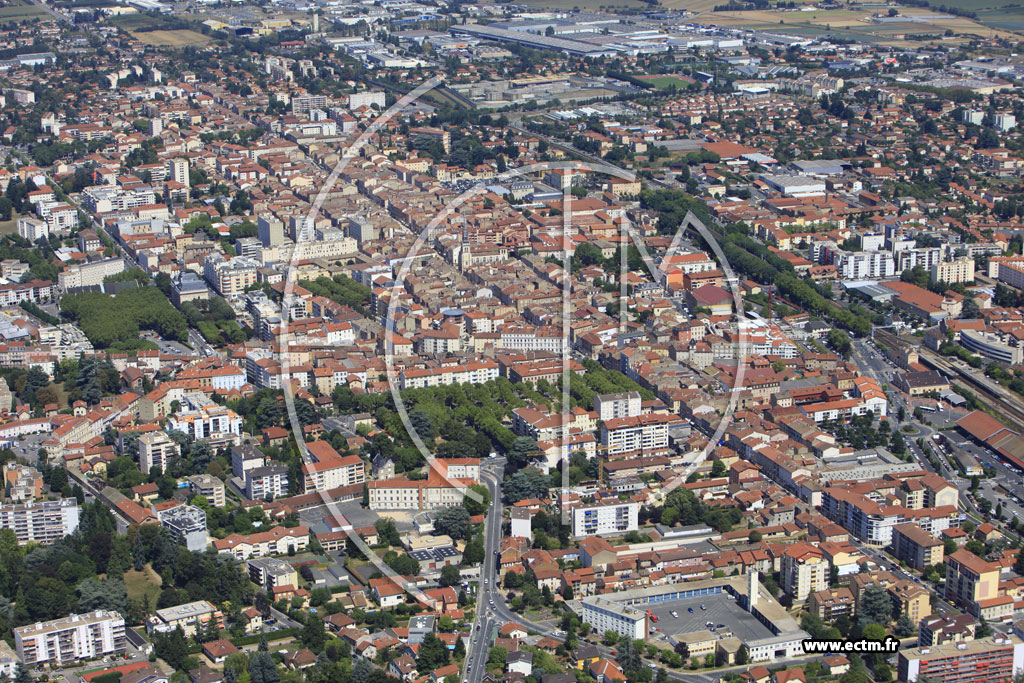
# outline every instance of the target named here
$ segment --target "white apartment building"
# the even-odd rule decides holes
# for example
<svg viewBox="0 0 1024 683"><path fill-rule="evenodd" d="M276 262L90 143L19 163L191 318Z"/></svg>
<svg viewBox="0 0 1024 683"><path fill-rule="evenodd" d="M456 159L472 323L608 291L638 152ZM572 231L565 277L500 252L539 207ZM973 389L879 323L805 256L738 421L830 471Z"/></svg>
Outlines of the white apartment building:
<svg viewBox="0 0 1024 683"><path fill-rule="evenodd" d="M629 454L648 455L660 453L668 450L668 426L678 421L678 417L669 415L649 414L632 417L616 418L602 422L600 430L600 446L606 457Z"/></svg>
<svg viewBox="0 0 1024 683"><path fill-rule="evenodd" d="M591 625L594 632L601 633L612 631L631 640L644 640L647 636L647 616L644 610L606 599L600 596L590 596L582 600L583 614L583 622Z"/></svg>
<svg viewBox="0 0 1024 683"><path fill-rule="evenodd" d="M148 474L153 467L158 467L161 473L165 472L171 459L178 456L180 452L179 445L164 432L142 433L137 440L138 444L139 462L140 471L144 474Z"/></svg>
<svg viewBox="0 0 1024 683"><path fill-rule="evenodd" d="M821 550L806 543L796 543L786 549L781 558L781 571L782 587L792 598L794 602L801 602L805 600L813 593L828 588L829 564L825 559Z"/></svg>
<svg viewBox="0 0 1024 683"><path fill-rule="evenodd" d="M615 536L639 529L638 524L639 502L615 502L579 506L572 509L570 513L573 535L578 538L588 536Z"/></svg>
<svg viewBox="0 0 1024 683"><path fill-rule="evenodd" d="M12 504L0 504L0 528L10 529L14 532L19 544L23 545L32 542L49 545L76 531L79 525L80 509L75 499L60 499L55 501L41 501Z"/></svg>
<svg viewBox="0 0 1024 683"><path fill-rule="evenodd" d="M207 601L202 600L157 610L147 621L147 630L150 634L154 632L167 633L180 627L187 638L193 636L199 631L205 630L211 619L216 621L219 627L223 627L223 615L214 605Z"/></svg>
<svg viewBox="0 0 1024 683"><path fill-rule="evenodd" d="M945 282L950 283L973 282L975 278L975 260L972 258L964 258L935 264L931 268L931 282Z"/></svg>
<svg viewBox="0 0 1024 683"><path fill-rule="evenodd" d="M632 391L622 393L599 395L595 396L593 401L594 409L600 420L605 421L618 418L640 416L642 407L642 399L639 392Z"/></svg>
<svg viewBox="0 0 1024 683"><path fill-rule="evenodd" d="M229 408L212 403L198 403L198 397L206 397L202 394L189 394L184 397L192 409L169 416L167 429L180 431L191 436L195 439L227 440L236 441L240 438L243 419ZM195 402L189 400L191 397Z"/></svg>
<svg viewBox="0 0 1024 683"><path fill-rule="evenodd" d="M116 612L99 610L85 614L74 614L64 618L25 626L14 629L16 651L23 663L30 668L43 663L61 666L82 660L123 653L126 649L125 624L123 617Z"/></svg>
<svg viewBox="0 0 1024 683"><path fill-rule="evenodd" d="M256 282L257 270L260 266L256 261L243 257L237 257L229 260L218 254L212 254L207 257L204 264L204 279L223 297L238 297L243 295L248 287Z"/></svg>
<svg viewBox="0 0 1024 683"><path fill-rule="evenodd" d="M864 279L877 279L895 276L896 264L891 254L880 252L840 252L834 257L839 277L843 279L857 280Z"/></svg>
<svg viewBox="0 0 1024 683"><path fill-rule="evenodd" d="M113 258L70 266L59 274L58 283L61 289L65 291L72 288L101 285L106 277L120 273L126 270L124 259L117 257Z"/></svg>
<svg viewBox="0 0 1024 683"><path fill-rule="evenodd" d="M188 159L183 158L175 158L167 161L167 173L169 178L186 186L190 186L189 165Z"/></svg>
<svg viewBox="0 0 1024 683"><path fill-rule="evenodd" d="M289 491L288 476L288 467L284 465L270 465L257 467L246 470L244 475L245 493L249 500L272 500L279 497L287 496Z"/></svg>
<svg viewBox="0 0 1024 683"><path fill-rule="evenodd" d="M476 384L484 383L499 378L499 365L493 361L480 361L460 365L437 368L403 370L400 375L399 380L402 389L413 388L419 388L467 383Z"/></svg>
<svg viewBox="0 0 1024 683"><path fill-rule="evenodd" d="M173 508L159 511L158 518L162 526L166 528L177 542L183 544L192 552L201 552L205 550L208 542L206 515L202 509L189 505L180 505Z"/></svg>
<svg viewBox="0 0 1024 683"><path fill-rule="evenodd" d="M365 91L363 92L355 93L348 95L348 109L353 110L365 106L371 106L376 105L383 109L386 103L384 91Z"/></svg>
<svg viewBox="0 0 1024 683"><path fill-rule="evenodd" d="M20 236L34 243L37 240L41 237L48 237L50 229L48 223L42 220L27 216L22 216L17 219L17 229Z"/></svg>
<svg viewBox="0 0 1024 683"><path fill-rule="evenodd" d="M327 441L315 441L306 445L307 457L302 465L303 481L303 492L308 493L314 491L325 491L365 483L365 464L358 455L340 456Z"/></svg>
<svg viewBox="0 0 1024 683"><path fill-rule="evenodd" d="M894 253L897 260L897 271L900 272L920 266L926 270L930 271L933 267L941 262L942 254L942 250L937 247L932 247L928 248L914 248L901 250Z"/></svg>

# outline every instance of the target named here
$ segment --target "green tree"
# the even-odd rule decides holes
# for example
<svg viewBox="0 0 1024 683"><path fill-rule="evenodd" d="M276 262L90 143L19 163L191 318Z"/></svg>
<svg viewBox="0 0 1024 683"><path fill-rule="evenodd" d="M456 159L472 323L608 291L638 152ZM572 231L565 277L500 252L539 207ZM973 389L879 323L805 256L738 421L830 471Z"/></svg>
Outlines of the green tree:
<svg viewBox="0 0 1024 683"><path fill-rule="evenodd" d="M453 565L447 565L441 569L439 585L443 587L448 587L458 585L461 581L461 573L458 567Z"/></svg>
<svg viewBox="0 0 1024 683"><path fill-rule="evenodd" d="M416 662L417 669L422 675L438 669L446 665L449 661L449 652L445 643L441 640L433 633L428 633L420 644Z"/></svg>
<svg viewBox="0 0 1024 683"><path fill-rule="evenodd" d="M308 615L300 637L304 645L313 652L320 652L326 642L327 638L323 621L316 615L312 614Z"/></svg>
<svg viewBox="0 0 1024 683"><path fill-rule="evenodd" d="M276 683L280 680L280 676L273 658L267 651L258 651L252 657L249 662L248 671L252 683Z"/></svg>
<svg viewBox="0 0 1024 683"><path fill-rule="evenodd" d="M859 623L863 626L874 624L885 626L891 621L893 608L891 599L885 588L877 584L870 584L861 592L857 611Z"/></svg>

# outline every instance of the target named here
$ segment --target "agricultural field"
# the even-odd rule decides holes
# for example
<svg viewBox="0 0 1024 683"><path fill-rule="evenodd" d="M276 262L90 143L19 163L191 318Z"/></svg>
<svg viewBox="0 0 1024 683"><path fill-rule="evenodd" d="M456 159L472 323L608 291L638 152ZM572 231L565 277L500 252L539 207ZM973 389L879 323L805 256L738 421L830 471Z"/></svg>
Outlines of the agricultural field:
<svg viewBox="0 0 1024 683"><path fill-rule="evenodd" d="M0 5L0 22L31 20L45 17L49 15L43 10L30 2L25 2L18 0L9 0Z"/></svg>
<svg viewBox="0 0 1024 683"><path fill-rule="evenodd" d="M184 29L174 30L134 31L130 35L147 45L157 47L183 47L191 45L204 45L210 42L212 38L196 31Z"/></svg>
<svg viewBox="0 0 1024 683"><path fill-rule="evenodd" d="M826 33L872 43L910 46L915 41L906 39L906 34L941 34L949 29L955 36L1019 37L1009 31L987 26L968 18L943 14L920 8L906 8L902 10L905 20L878 22L872 20L872 12L853 10L814 10L788 11L768 10L713 12L699 15L696 20L703 23L771 31L811 37Z"/></svg>
<svg viewBox="0 0 1024 683"><path fill-rule="evenodd" d="M524 0L521 4L536 9L565 10L579 9L585 11L591 11L623 9L635 10L640 9L651 9L656 6L638 0ZM707 0L697 0L703 2Z"/></svg>

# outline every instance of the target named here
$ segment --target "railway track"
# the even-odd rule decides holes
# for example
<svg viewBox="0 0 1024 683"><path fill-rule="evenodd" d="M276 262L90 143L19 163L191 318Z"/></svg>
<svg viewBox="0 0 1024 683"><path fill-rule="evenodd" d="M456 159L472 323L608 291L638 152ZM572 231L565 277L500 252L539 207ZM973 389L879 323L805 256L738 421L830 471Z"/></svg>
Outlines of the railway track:
<svg viewBox="0 0 1024 683"><path fill-rule="evenodd" d="M955 378L967 385L990 404L1020 433L1024 435L1024 405L1006 389L989 379L976 377L974 373L951 362L944 357L919 345L918 350L921 362L950 378ZM876 330L874 337L884 344L906 344L908 343L887 330Z"/></svg>

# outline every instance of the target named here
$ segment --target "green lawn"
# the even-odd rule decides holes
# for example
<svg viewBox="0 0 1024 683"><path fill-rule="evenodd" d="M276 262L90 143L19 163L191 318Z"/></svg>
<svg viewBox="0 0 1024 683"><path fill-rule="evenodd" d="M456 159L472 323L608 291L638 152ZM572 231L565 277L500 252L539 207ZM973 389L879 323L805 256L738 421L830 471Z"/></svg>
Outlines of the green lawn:
<svg viewBox="0 0 1024 683"><path fill-rule="evenodd" d="M161 577L152 569L150 565L146 565L142 571L128 570L124 575L128 599L140 599L148 595L150 607L155 608L161 588Z"/></svg>
<svg viewBox="0 0 1024 683"><path fill-rule="evenodd" d="M22 2L18 0L12 0L0 6L0 20L22 21L26 19L30 20L49 16L48 13L35 5L28 2Z"/></svg>
<svg viewBox="0 0 1024 683"><path fill-rule="evenodd" d="M668 90L674 87L680 90L688 87L689 82L673 75L662 75L655 78L641 78L642 82L652 85L657 88L663 90Z"/></svg>

